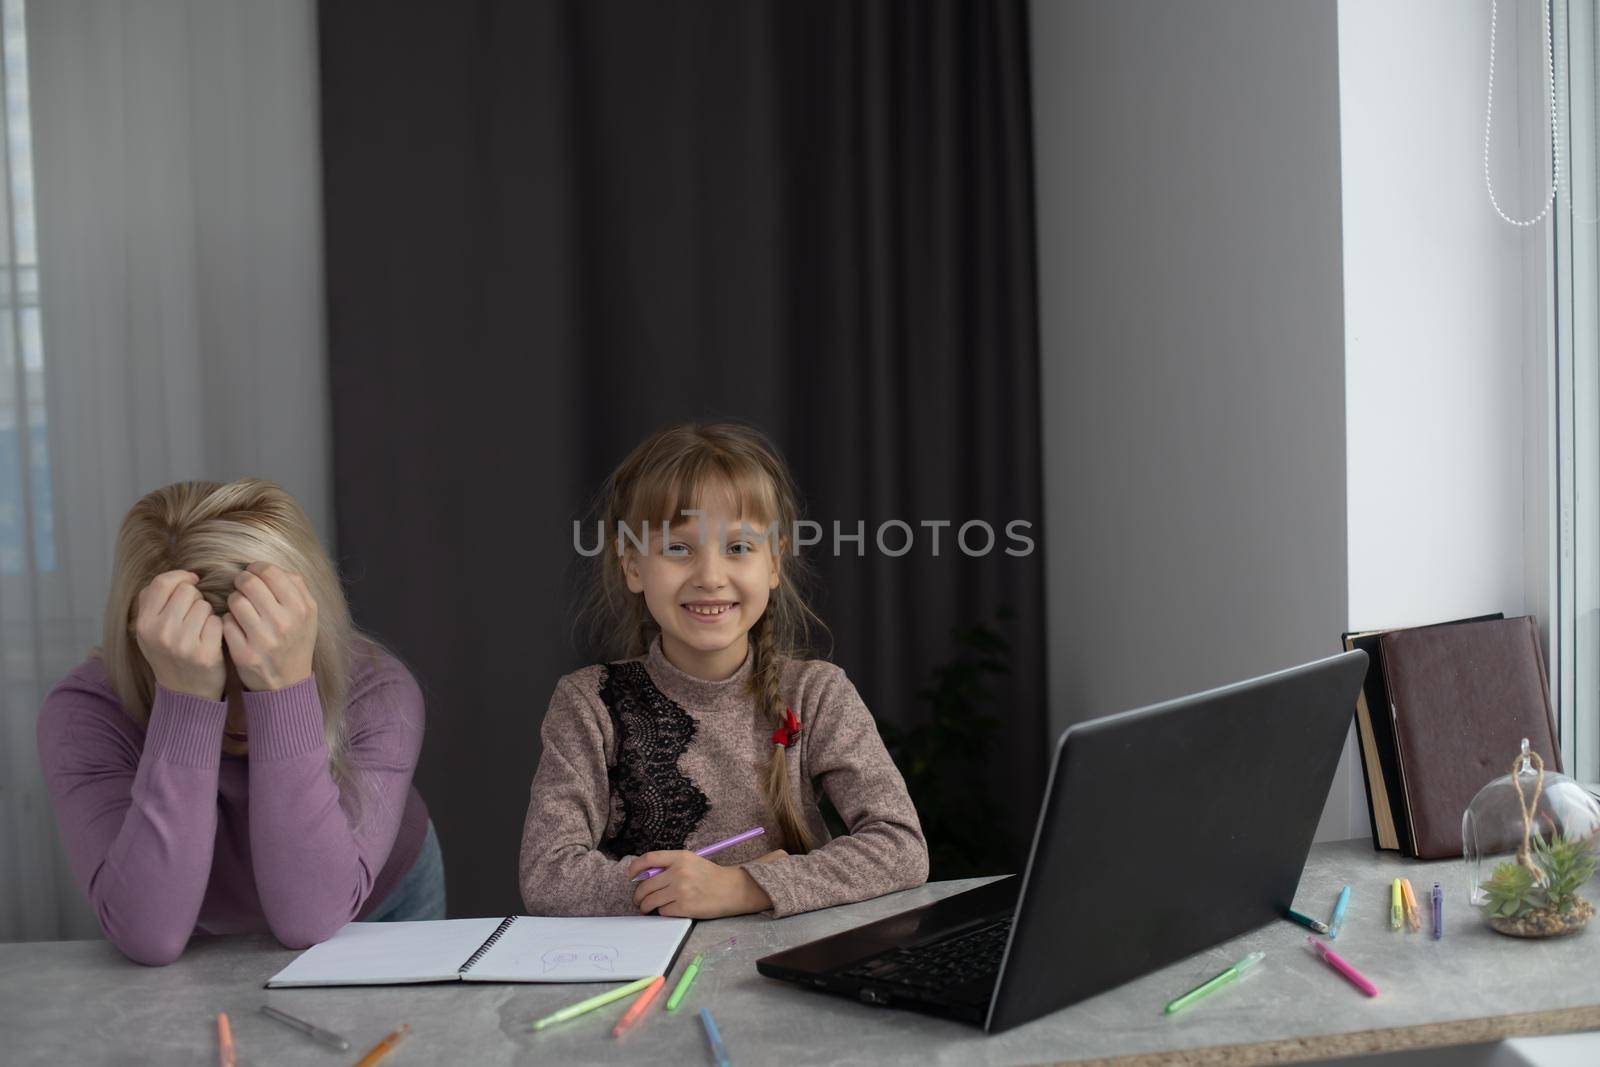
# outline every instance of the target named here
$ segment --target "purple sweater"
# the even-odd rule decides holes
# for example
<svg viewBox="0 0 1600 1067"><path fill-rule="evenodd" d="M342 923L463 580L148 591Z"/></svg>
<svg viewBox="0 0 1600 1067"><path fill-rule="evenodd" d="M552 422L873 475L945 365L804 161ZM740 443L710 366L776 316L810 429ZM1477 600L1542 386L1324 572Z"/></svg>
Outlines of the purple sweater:
<svg viewBox="0 0 1600 1067"><path fill-rule="evenodd" d="M302 948L318 943L380 903L416 859L426 830L428 811L411 783L423 736L424 717L421 691L403 664L377 649L354 657L347 713L348 763L358 797L342 794L332 779L315 676L280 691L244 693L249 739L249 756L226 756L220 751L228 704L157 688L147 727L140 727L124 710L98 657L85 661L49 692L36 726L40 759L71 869L110 940L134 961L158 966L176 960L192 933L271 932L285 947Z"/></svg>

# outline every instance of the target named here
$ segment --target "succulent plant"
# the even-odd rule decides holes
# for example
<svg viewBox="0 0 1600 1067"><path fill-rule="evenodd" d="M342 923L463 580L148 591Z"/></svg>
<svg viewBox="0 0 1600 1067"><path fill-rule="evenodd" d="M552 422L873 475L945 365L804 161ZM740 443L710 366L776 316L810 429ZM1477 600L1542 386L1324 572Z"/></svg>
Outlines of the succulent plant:
<svg viewBox="0 0 1600 1067"><path fill-rule="evenodd" d="M1489 879L1481 886L1487 898L1489 915L1502 918L1512 918L1545 905L1545 891L1536 883L1533 873L1519 863L1502 862L1494 868Z"/></svg>
<svg viewBox="0 0 1600 1067"><path fill-rule="evenodd" d="M1577 898L1576 893L1595 873L1598 856L1587 840L1553 835L1549 841L1535 834L1533 841L1535 860L1545 875L1544 895L1550 907L1561 912L1567 911Z"/></svg>
<svg viewBox="0 0 1600 1067"><path fill-rule="evenodd" d="M1589 841L1553 834L1548 838L1535 833L1532 838L1532 853L1538 874L1519 862L1502 862L1496 866L1482 888L1487 898L1489 915L1509 920L1543 907L1561 913L1567 912L1579 898L1577 892L1594 874L1600 859Z"/></svg>

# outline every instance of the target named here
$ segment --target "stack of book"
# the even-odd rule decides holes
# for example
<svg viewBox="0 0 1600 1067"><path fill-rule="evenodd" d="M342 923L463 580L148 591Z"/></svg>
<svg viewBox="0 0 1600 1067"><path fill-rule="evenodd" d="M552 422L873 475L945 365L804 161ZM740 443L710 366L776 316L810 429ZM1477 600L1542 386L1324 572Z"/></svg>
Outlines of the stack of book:
<svg viewBox="0 0 1600 1067"><path fill-rule="evenodd" d="M1461 819L1475 793L1492 779L1508 773L1525 737L1550 771L1562 770L1545 666L1534 618L1493 615L1424 627L1345 633L1344 648L1366 650L1370 663L1355 714L1374 845L1425 860L1461 856Z"/></svg>

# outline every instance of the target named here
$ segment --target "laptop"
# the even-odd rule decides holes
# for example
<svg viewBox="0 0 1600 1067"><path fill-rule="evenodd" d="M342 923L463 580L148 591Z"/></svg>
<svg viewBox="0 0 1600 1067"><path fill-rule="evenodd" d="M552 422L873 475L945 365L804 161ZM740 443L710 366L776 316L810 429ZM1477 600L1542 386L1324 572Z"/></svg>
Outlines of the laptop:
<svg viewBox="0 0 1600 1067"><path fill-rule="evenodd" d="M759 974L876 1005L908 1009L967 1022L996 1033L1097 994L1282 917L1291 904L1340 757L1367 664L1365 652L1353 651L1200 694L1073 725L1059 737L1025 872L757 960Z"/></svg>

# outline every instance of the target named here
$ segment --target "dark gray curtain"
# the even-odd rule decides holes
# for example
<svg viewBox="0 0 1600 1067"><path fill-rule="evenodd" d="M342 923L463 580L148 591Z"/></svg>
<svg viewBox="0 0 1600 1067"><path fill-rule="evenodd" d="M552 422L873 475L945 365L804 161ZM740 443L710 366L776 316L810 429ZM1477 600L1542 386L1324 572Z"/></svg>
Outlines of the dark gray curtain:
<svg viewBox="0 0 1600 1067"><path fill-rule="evenodd" d="M993 689L1000 727L987 777L1013 865L1030 832L1047 754L1037 349L1025 6L1019 2L575 2L322 3L320 15L326 242L338 548L358 622L405 657L428 693L429 733L418 779L444 842L452 915L519 911L515 862L542 717L556 677L592 659L571 632L577 558L571 529L607 472L647 433L673 420L736 417L761 426L784 451L829 542L813 550L835 660L846 669L881 722L909 728L930 719L918 692L956 651L950 629L1010 611L1011 672ZM1000 536L990 554L969 558L953 546L955 528L968 519L987 520ZM914 550L898 559L877 552L872 532L890 518L917 528ZM867 526L865 554L830 555L832 522ZM1003 529L1013 518L1032 522L1033 554L1010 557ZM923 520L950 520L935 558Z"/></svg>

